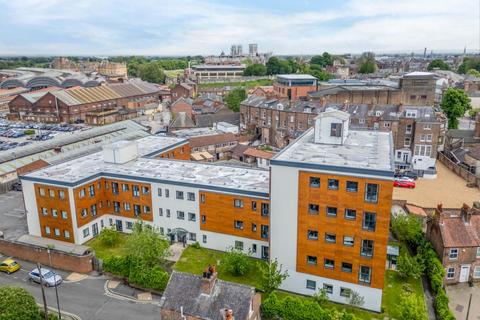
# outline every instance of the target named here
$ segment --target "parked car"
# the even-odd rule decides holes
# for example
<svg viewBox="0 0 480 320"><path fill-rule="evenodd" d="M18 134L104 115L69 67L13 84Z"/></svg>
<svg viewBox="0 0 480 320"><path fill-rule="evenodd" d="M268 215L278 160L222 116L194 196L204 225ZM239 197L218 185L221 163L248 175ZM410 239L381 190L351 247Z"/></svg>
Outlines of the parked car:
<svg viewBox="0 0 480 320"><path fill-rule="evenodd" d="M20 264L15 261L15 260L11 258L7 258L0 263L0 271L5 272L8 274L10 274L20 269L21 268Z"/></svg>
<svg viewBox="0 0 480 320"><path fill-rule="evenodd" d="M418 179L418 175L415 173L411 171L406 171L404 172L400 172L395 174L394 176L397 177L408 177L414 179L412 180L416 180Z"/></svg>
<svg viewBox="0 0 480 320"><path fill-rule="evenodd" d="M394 179L394 180L398 181L396 180L401 181L407 181L414 182L414 179L406 176L397 176Z"/></svg>
<svg viewBox="0 0 480 320"><path fill-rule="evenodd" d="M44 282L45 286L49 287L57 285L58 286L63 280L61 276L50 270L45 268L41 268L39 273L38 268L34 268L29 274L29 280L39 283L40 283ZM41 281L40 275L40 271L42 276L42 280Z"/></svg>
<svg viewBox="0 0 480 320"><path fill-rule="evenodd" d="M11 190L14 191L22 191L22 186L21 182L18 181L18 182L13 183L11 186Z"/></svg>
<svg viewBox="0 0 480 320"><path fill-rule="evenodd" d="M411 181L403 180L394 180L394 187L411 188L415 188L415 182Z"/></svg>

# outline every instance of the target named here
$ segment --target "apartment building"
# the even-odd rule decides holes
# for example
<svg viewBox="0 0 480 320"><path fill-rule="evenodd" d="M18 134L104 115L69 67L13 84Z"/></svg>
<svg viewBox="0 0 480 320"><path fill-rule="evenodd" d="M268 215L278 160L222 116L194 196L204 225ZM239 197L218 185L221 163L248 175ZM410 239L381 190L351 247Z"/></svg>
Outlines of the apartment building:
<svg viewBox="0 0 480 320"><path fill-rule="evenodd" d="M270 161L271 175L271 257L276 259L288 270L289 276L282 284L281 289L310 296L322 288L327 291L330 301L348 303L352 290L357 292L366 299L363 307L380 312L386 260L389 222L393 184L393 153L390 133L377 131L356 131L349 128L349 114L338 110L328 110L318 116L315 127L308 130L292 144L280 152Z"/></svg>
<svg viewBox="0 0 480 320"><path fill-rule="evenodd" d="M276 259L288 270L289 276L282 285L282 289L312 296L320 288L326 288L330 300L347 304L352 291L360 293L365 299L365 308L380 312L387 250L388 230L393 184L393 156L390 132L349 130L349 113L330 109L316 117L314 128L309 129L297 140L270 160L270 170L181 161L191 150L186 139L148 136L135 142L116 142L101 152L31 172L21 177L23 186L29 234L81 244L96 236L102 228L114 226L120 231L129 232L138 219L159 228L160 232L174 241L199 242L203 247L223 251L233 248L251 253L254 258Z"/></svg>
<svg viewBox="0 0 480 320"><path fill-rule="evenodd" d="M302 97L306 98L308 92L317 90L317 78L311 75L305 74L285 74L283 75L277 75L276 79L273 84L273 89L276 94L281 98L286 98L290 100L294 101Z"/></svg>

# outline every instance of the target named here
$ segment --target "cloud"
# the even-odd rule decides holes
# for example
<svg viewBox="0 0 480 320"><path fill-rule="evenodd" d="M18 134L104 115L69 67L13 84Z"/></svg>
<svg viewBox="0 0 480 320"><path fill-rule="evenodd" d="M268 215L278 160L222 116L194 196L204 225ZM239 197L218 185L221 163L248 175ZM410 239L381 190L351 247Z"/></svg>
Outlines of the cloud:
<svg viewBox="0 0 480 320"><path fill-rule="evenodd" d="M325 8L313 1L308 1L292 9L281 6L279 2L273 0L257 5L227 4L220 0L139 0L135 2L124 0L79 0L75 1L55 0L32 0L12 1L0 0L0 29L10 31L0 33L0 54L22 54L103 55L124 54L169 55L218 54L222 49L227 51L232 43L258 43L260 51L272 51L278 54L307 54L328 51L337 53L372 51L422 51L424 47L438 51L452 50L461 51L465 45L471 50L478 50L478 4L470 0L427 0L417 1L365 0L335 1Z"/></svg>

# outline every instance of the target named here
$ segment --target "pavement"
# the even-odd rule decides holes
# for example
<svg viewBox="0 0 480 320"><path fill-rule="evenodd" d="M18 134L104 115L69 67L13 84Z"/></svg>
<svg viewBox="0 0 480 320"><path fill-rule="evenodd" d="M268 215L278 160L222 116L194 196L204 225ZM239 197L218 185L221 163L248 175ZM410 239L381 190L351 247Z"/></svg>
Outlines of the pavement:
<svg viewBox="0 0 480 320"><path fill-rule="evenodd" d="M472 287L469 286L468 283L458 283L460 284L446 286L446 291L449 298L449 305L450 309L454 312L456 319L476 320L480 320L480 284L476 284ZM470 295L471 297L470 308L468 318L467 317L467 313L470 299Z"/></svg>
<svg viewBox="0 0 480 320"><path fill-rule="evenodd" d="M23 195L21 191L10 191L4 194L0 194L0 229L4 234L4 238L10 240L14 240L18 239L22 235L28 233L27 221L25 211L24 203L23 199Z"/></svg>
<svg viewBox="0 0 480 320"><path fill-rule="evenodd" d="M415 189L399 188L394 188L393 199L400 200L407 200L407 202L423 207L432 208L436 207L441 202L444 208L460 208L465 203L470 205L475 201L480 201L480 190L477 188L470 188L466 186L466 181L451 171L439 161L437 161L437 179L428 179L420 178L415 181L416 185Z"/></svg>
<svg viewBox="0 0 480 320"><path fill-rule="evenodd" d="M129 287L125 288L120 287L118 290L113 291L107 289L108 277L102 276L95 277L91 276L75 274L46 267L56 271L65 281L58 286L59 301L61 310L77 316L76 319L87 320L128 320L132 319L145 320L160 319L160 310L158 306L158 298L150 300L138 300L137 297L140 293L140 298L147 299L146 295L141 294L145 292L136 291L136 296L128 298L115 292L115 291L134 289ZM33 295L38 303L42 303L41 293L41 289L39 284L28 281L28 272L35 267L33 263L18 260L22 266L21 270L9 275L0 272L0 286L10 285L23 287ZM56 309L56 305L55 288L45 288L47 302L48 306Z"/></svg>
<svg viewBox="0 0 480 320"><path fill-rule="evenodd" d="M177 262L180 258L182 254L186 247L184 247L182 243L178 242L176 242L169 246L170 255L165 259L172 262Z"/></svg>

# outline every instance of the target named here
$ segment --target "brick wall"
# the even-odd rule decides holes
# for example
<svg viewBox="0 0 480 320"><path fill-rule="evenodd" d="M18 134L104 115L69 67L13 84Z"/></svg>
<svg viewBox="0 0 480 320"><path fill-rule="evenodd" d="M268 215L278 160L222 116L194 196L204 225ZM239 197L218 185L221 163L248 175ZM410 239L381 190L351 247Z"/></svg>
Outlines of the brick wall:
<svg viewBox="0 0 480 320"><path fill-rule="evenodd" d="M46 248L0 239L0 253L7 256L11 256L19 259L34 262L38 262L49 267L50 263L49 255ZM68 271L83 273L88 273L92 271L92 263L93 253L82 256L60 252L55 250L50 250L51 262L52 267Z"/></svg>

